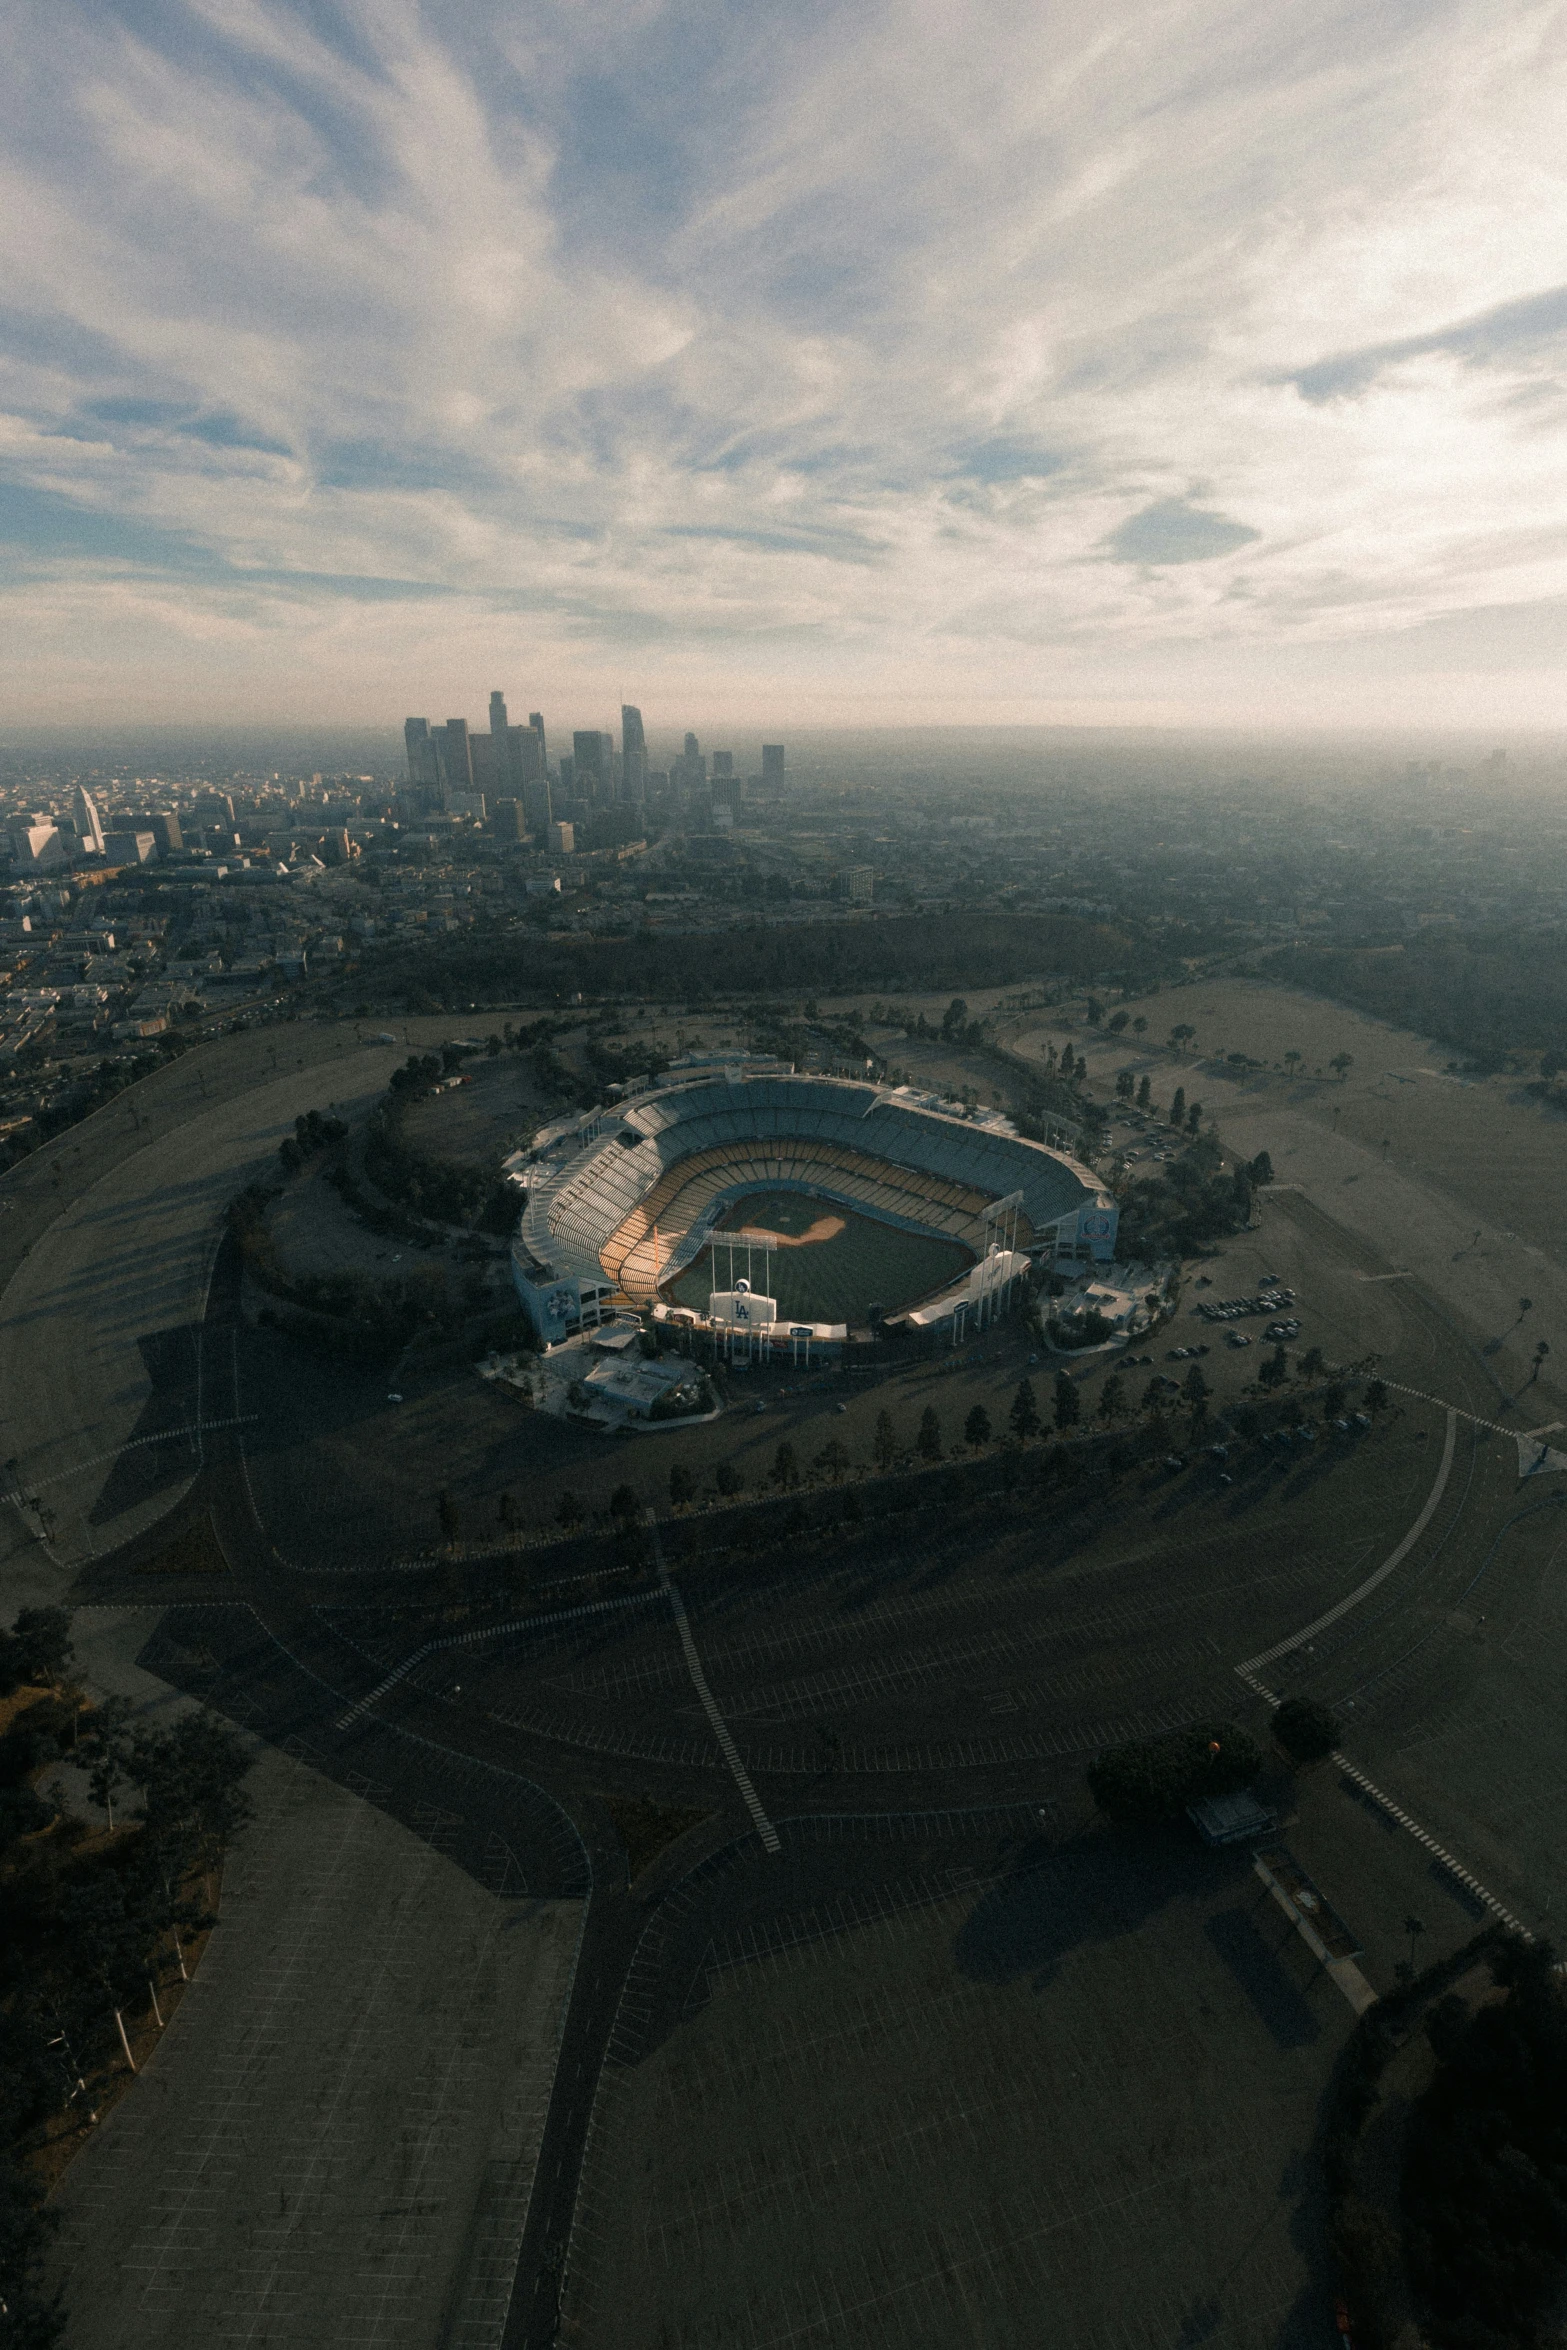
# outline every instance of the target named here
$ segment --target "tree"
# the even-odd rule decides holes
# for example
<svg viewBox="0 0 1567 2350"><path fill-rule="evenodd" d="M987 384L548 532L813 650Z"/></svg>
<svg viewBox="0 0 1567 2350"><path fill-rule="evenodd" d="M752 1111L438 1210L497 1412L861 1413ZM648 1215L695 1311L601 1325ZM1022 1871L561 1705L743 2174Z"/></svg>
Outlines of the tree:
<svg viewBox="0 0 1567 2350"><path fill-rule="evenodd" d="M1310 1383L1325 1375L1326 1367L1324 1357L1320 1346L1313 1346L1302 1355L1298 1364L1298 1373Z"/></svg>
<svg viewBox="0 0 1567 2350"><path fill-rule="evenodd" d="M556 1514L561 1526L569 1533L583 1522L584 1508L580 1499L574 1491L567 1489L559 1497Z"/></svg>
<svg viewBox="0 0 1567 2350"><path fill-rule="evenodd" d="M610 1500L610 1512L620 1530L625 1531L642 1516L642 1504L639 1492L628 1482L622 1482L612 1492Z"/></svg>
<svg viewBox="0 0 1567 2350"><path fill-rule="evenodd" d="M920 1457L927 1462L934 1462L942 1458L942 1442L939 1418L933 1406L926 1405L920 1420L916 1440L916 1449Z"/></svg>
<svg viewBox="0 0 1567 2350"><path fill-rule="evenodd" d="M442 1488L437 1498L437 1509L442 1538L450 1544L456 1540L460 1525L460 1511L449 1489Z"/></svg>
<svg viewBox="0 0 1567 2350"><path fill-rule="evenodd" d="M1162 1414L1166 1406L1167 1390L1163 1381L1156 1375L1147 1382L1139 1407L1143 1414L1154 1417Z"/></svg>
<svg viewBox="0 0 1567 2350"><path fill-rule="evenodd" d="M1123 1415L1125 1410L1124 1379L1118 1371L1107 1378L1102 1389L1097 1408L1098 1418L1107 1425Z"/></svg>
<svg viewBox="0 0 1567 2350"><path fill-rule="evenodd" d="M1284 1347L1282 1343L1275 1346L1274 1354L1260 1365L1257 1376L1260 1386L1271 1389L1281 1386L1288 1377L1288 1359Z"/></svg>
<svg viewBox="0 0 1567 2350"><path fill-rule="evenodd" d="M1186 1110L1186 1098L1183 1086L1176 1086L1169 1113L1169 1124L1178 1128L1184 1121Z"/></svg>
<svg viewBox="0 0 1567 2350"><path fill-rule="evenodd" d="M1118 1011L1113 1015L1108 1023L1108 1033L1118 1036L1124 1032L1128 1025L1129 1016L1124 1009Z"/></svg>
<svg viewBox="0 0 1567 2350"><path fill-rule="evenodd" d="M1123 1069L1117 1072L1115 1080L1115 1092L1117 1098L1124 1101L1132 1099L1135 1088L1135 1075L1130 1069Z"/></svg>
<svg viewBox="0 0 1567 2350"><path fill-rule="evenodd" d="M1373 1415L1379 1414L1388 1407L1389 1399L1389 1392L1385 1382L1378 1377L1368 1382L1363 1394L1363 1404L1367 1412Z"/></svg>
<svg viewBox="0 0 1567 2350"><path fill-rule="evenodd" d="M983 1404L976 1403L970 1410L966 1418L964 1429L965 1441L976 1454L991 1441L991 1423L988 1413Z"/></svg>
<svg viewBox="0 0 1567 2350"><path fill-rule="evenodd" d="M1262 1755L1254 1738L1232 1723L1193 1726L1166 1738L1129 1744L1103 1752L1088 1772L1088 1785L1097 1805L1111 1820L1123 1825L1150 1826L1177 1820L1188 1805L1207 1797L1237 1792L1251 1785L1262 1767Z"/></svg>
<svg viewBox="0 0 1567 2350"><path fill-rule="evenodd" d="M1540 1339L1534 1348L1532 1363L1528 1384L1532 1385L1536 1382L1544 1363L1548 1359L1551 1350L1548 1342Z"/></svg>
<svg viewBox="0 0 1567 2350"><path fill-rule="evenodd" d="M828 1475L836 1485L852 1465L851 1457L845 1444L838 1437L831 1437L815 1458L814 1466Z"/></svg>
<svg viewBox="0 0 1567 2350"><path fill-rule="evenodd" d="M1200 1366L1194 1362L1189 1368L1184 1378L1182 1391L1188 1404L1194 1407L1205 1403L1211 1391Z"/></svg>
<svg viewBox="0 0 1567 2350"><path fill-rule="evenodd" d="M146 1840L158 1850L166 1875L183 1875L192 1865L209 1866L254 1813L241 1785L252 1759L233 1727L205 1711L187 1715L169 1729L138 1734L131 1742L130 1773L142 1792Z"/></svg>
<svg viewBox="0 0 1567 2350"><path fill-rule="evenodd" d="M1133 1033L1138 1037L1144 1035L1148 1027L1148 1021L1145 1015L1137 1015L1132 1022Z"/></svg>
<svg viewBox="0 0 1567 2350"><path fill-rule="evenodd" d="M497 1513L498 1522L505 1531L511 1531L516 1523L517 1514L514 1496L508 1491L503 1491L498 1498Z"/></svg>
<svg viewBox="0 0 1567 2350"><path fill-rule="evenodd" d="M1194 1136L1198 1133L1203 1115L1203 1105L1199 1102L1194 1101L1188 1107L1186 1119L1187 1131Z"/></svg>
<svg viewBox="0 0 1567 2350"><path fill-rule="evenodd" d="M1353 1056L1344 1050L1333 1057L1329 1065L1338 1074L1341 1084L1345 1081L1348 1069L1353 1065Z"/></svg>
<svg viewBox="0 0 1567 2350"><path fill-rule="evenodd" d="M1056 1430L1063 1433L1079 1423L1081 1415L1081 1394L1076 1384L1064 1370L1056 1374L1053 1391L1053 1416Z"/></svg>
<svg viewBox="0 0 1567 2350"><path fill-rule="evenodd" d="M950 1037L956 1030L961 1029L967 1022L968 1007L964 999L955 996L943 1017L942 1026L943 1035Z"/></svg>
<svg viewBox="0 0 1567 2350"><path fill-rule="evenodd" d="M1031 1381L1025 1376L1020 1382L1009 1411L1009 1422L1014 1435L1021 1444L1040 1433L1041 1421Z"/></svg>
<svg viewBox="0 0 1567 2350"><path fill-rule="evenodd" d="M1320 1407L1324 1420L1335 1420L1343 1414L1347 1400L1346 1388L1338 1380L1330 1380L1322 1392Z"/></svg>
<svg viewBox="0 0 1567 2350"><path fill-rule="evenodd" d="M1518 1301L1519 1310L1518 1317L1519 1325L1529 1312L1533 1310L1533 1299L1526 1297L1520 1297Z"/></svg>
<svg viewBox="0 0 1567 2350"><path fill-rule="evenodd" d="M1139 1082L1136 1095L1136 1107L1147 1112L1151 1107L1151 1087L1149 1075L1144 1072Z"/></svg>
<svg viewBox="0 0 1567 2350"><path fill-rule="evenodd" d="M719 1462L714 1473L715 1486L721 1497L731 1498L742 1489L743 1481L732 1462L726 1459Z"/></svg>
<svg viewBox="0 0 1567 2350"><path fill-rule="evenodd" d="M770 1474L770 1481L778 1487L781 1492L791 1490L799 1484L800 1476L796 1453L792 1443L786 1439L777 1446Z"/></svg>
<svg viewBox="0 0 1567 2350"><path fill-rule="evenodd" d="M890 1412L884 1408L878 1412L873 1437L873 1453L878 1468L885 1474L891 1470L897 1458L898 1448L895 1429Z"/></svg>
<svg viewBox="0 0 1567 2350"><path fill-rule="evenodd" d="M1273 1717L1273 1733L1279 1744L1294 1762L1303 1763L1322 1759L1334 1751L1341 1737L1341 1724L1329 1709L1314 1699L1294 1697L1282 1700Z"/></svg>
<svg viewBox="0 0 1567 2350"><path fill-rule="evenodd" d="M1252 1187L1258 1188L1271 1184L1274 1180L1274 1173L1270 1155L1263 1149L1248 1163L1247 1172Z"/></svg>
<svg viewBox="0 0 1567 2350"><path fill-rule="evenodd" d="M1294 1075L1303 1056L1299 1049L1292 1048L1285 1053L1283 1057L1288 1073Z"/></svg>
<svg viewBox="0 0 1567 2350"><path fill-rule="evenodd" d="M110 1833L114 1832L114 1796L129 1777L129 1753L127 1733L131 1708L129 1699L116 1696L108 1699L94 1709L77 1741L77 1756L88 1765L89 1788L95 1803L105 1812Z"/></svg>
<svg viewBox="0 0 1567 2350"><path fill-rule="evenodd" d="M1171 1028L1168 1041L1179 1052L1188 1041L1195 1037L1196 1032L1194 1026L1188 1023L1179 1023Z"/></svg>
<svg viewBox="0 0 1567 2350"><path fill-rule="evenodd" d="M63 1608L33 1607L21 1610L9 1635L0 1635L0 1693L6 1693L21 1681L37 1684L56 1684L62 1680L73 1657L70 1616Z"/></svg>
<svg viewBox="0 0 1567 2350"><path fill-rule="evenodd" d="M671 1506L676 1509L683 1509L695 1498L697 1490L697 1480L691 1469L681 1462L677 1461L671 1464L668 1483Z"/></svg>

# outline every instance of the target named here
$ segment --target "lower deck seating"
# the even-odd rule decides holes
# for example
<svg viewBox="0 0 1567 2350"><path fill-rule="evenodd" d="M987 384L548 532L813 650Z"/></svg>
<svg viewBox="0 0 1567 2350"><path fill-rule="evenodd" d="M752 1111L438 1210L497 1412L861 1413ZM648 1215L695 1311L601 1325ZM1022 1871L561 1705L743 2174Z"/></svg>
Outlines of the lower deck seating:
<svg viewBox="0 0 1567 2350"><path fill-rule="evenodd" d="M747 1145L728 1143L700 1151L668 1168L648 1194L616 1228L599 1254L604 1270L631 1298L650 1300L667 1274L673 1251L720 1194L743 1182L764 1186L786 1182L817 1184L849 1205L902 1218L953 1238L980 1255L985 1245L984 1213L993 1195L948 1178L894 1165L828 1141L781 1138ZM1027 1247L1034 1237L1026 1218L1020 1220L1018 1246Z"/></svg>

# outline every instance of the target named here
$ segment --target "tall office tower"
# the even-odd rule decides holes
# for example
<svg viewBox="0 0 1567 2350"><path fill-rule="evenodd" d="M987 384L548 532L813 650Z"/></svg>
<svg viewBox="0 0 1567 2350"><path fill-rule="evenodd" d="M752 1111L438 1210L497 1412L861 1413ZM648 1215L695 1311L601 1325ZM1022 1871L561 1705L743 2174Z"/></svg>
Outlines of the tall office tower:
<svg viewBox="0 0 1567 2350"><path fill-rule="evenodd" d="M96 805L90 794L82 787L78 787L74 797L74 811L77 831L84 849L93 853L102 854L104 849L104 832Z"/></svg>
<svg viewBox="0 0 1567 2350"><path fill-rule="evenodd" d="M428 719L410 716L404 720L406 778L411 782L425 781L424 764L430 753L430 732Z"/></svg>
<svg viewBox="0 0 1567 2350"><path fill-rule="evenodd" d="M576 730L573 735L573 765L577 796L596 804L607 803L611 797L611 763L612 737L598 730Z"/></svg>
<svg viewBox="0 0 1567 2350"><path fill-rule="evenodd" d="M550 786L544 762L543 736L532 727L513 726L508 729L508 746L517 795L523 804L529 831L542 839L552 817Z"/></svg>
<svg viewBox="0 0 1567 2350"><path fill-rule="evenodd" d="M576 781L573 755L569 753L562 753L558 762L558 773L560 793L563 801L576 798Z"/></svg>
<svg viewBox="0 0 1567 2350"><path fill-rule="evenodd" d="M492 800L500 798L500 773L505 765L505 735L498 744L493 736L468 736L468 762L475 792L488 792Z"/></svg>
<svg viewBox="0 0 1567 2350"><path fill-rule="evenodd" d="M150 827L161 852L166 854L180 852L183 846L181 829L178 814L171 812L154 814L150 819Z"/></svg>
<svg viewBox="0 0 1567 2350"><path fill-rule="evenodd" d="M775 792L782 792L785 786L785 747L780 744L762 744L762 780L764 789Z"/></svg>
<svg viewBox="0 0 1567 2350"><path fill-rule="evenodd" d="M538 739L539 751L541 761L547 769L547 750L544 719L540 712L530 713L528 724L531 731L535 733Z"/></svg>
<svg viewBox="0 0 1567 2350"><path fill-rule="evenodd" d="M639 803L645 799L647 786L647 755L642 717L639 708L624 704L621 710L622 732L622 796L626 801Z"/></svg>
<svg viewBox="0 0 1567 2350"><path fill-rule="evenodd" d="M714 781L721 779L732 779L734 775L734 756L731 751L714 751L711 762L711 773Z"/></svg>
<svg viewBox="0 0 1567 2350"><path fill-rule="evenodd" d="M492 691L489 698L490 734L497 744L504 740L508 727L507 711L503 692L497 689Z"/></svg>
<svg viewBox="0 0 1567 2350"><path fill-rule="evenodd" d="M441 780L448 789L466 793L472 789L472 768L468 724L465 718L451 718L437 733Z"/></svg>

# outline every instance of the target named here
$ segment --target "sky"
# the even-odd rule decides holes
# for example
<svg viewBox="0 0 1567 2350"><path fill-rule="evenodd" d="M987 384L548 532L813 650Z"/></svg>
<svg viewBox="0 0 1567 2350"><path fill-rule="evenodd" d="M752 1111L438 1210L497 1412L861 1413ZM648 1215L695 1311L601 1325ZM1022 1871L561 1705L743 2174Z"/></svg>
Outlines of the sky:
<svg viewBox="0 0 1567 2350"><path fill-rule="evenodd" d="M611 724L627 699L658 725L1022 724L1543 729L1567 720L1567 5L1425 0L703 0L28 0L9 18L0 153L0 722L31 726L482 717L491 687L565 725Z"/></svg>

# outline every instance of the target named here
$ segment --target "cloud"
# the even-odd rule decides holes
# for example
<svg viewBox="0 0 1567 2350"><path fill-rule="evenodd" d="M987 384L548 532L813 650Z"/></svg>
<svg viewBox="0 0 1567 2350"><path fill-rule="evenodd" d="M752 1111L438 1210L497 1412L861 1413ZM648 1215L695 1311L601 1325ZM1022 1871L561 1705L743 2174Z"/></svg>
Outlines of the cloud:
<svg viewBox="0 0 1567 2350"><path fill-rule="evenodd" d="M1552 277L1562 190L1560 25L1536 0L1394 0L1376 11L1190 0L1159 17L1123 0L1084 16L1061 0L994 0L982 23L938 0L806 0L786 13L712 0L270 0L67 0L18 26L0 105L0 522L14 584L0 611L39 704L167 695L173 717L226 676L228 709L372 712L383 695L462 708L479 656L527 665L527 699L623 685L626 647L646 660L643 701L809 713L820 702L1051 710L1144 678L1159 707L1252 708L1270 675L1284 703L1350 640L1369 708L1417 639L1498 678L1497 613L1547 611L1566 591L1557 360L1567 301Z"/></svg>
<svg viewBox="0 0 1567 2350"><path fill-rule="evenodd" d="M1191 505L1187 500L1171 498L1159 501L1126 518L1104 542L1107 553L1116 561L1154 565L1180 564L1210 560L1226 555L1259 538L1259 533L1222 515Z"/></svg>
<svg viewBox="0 0 1567 2350"><path fill-rule="evenodd" d="M1358 395L1387 371L1406 361L1434 355L1452 355L1472 365L1504 363L1555 351L1567 341L1567 286L1556 286L1536 295L1494 306L1474 317L1425 333L1370 345L1318 361L1285 377L1311 403Z"/></svg>

